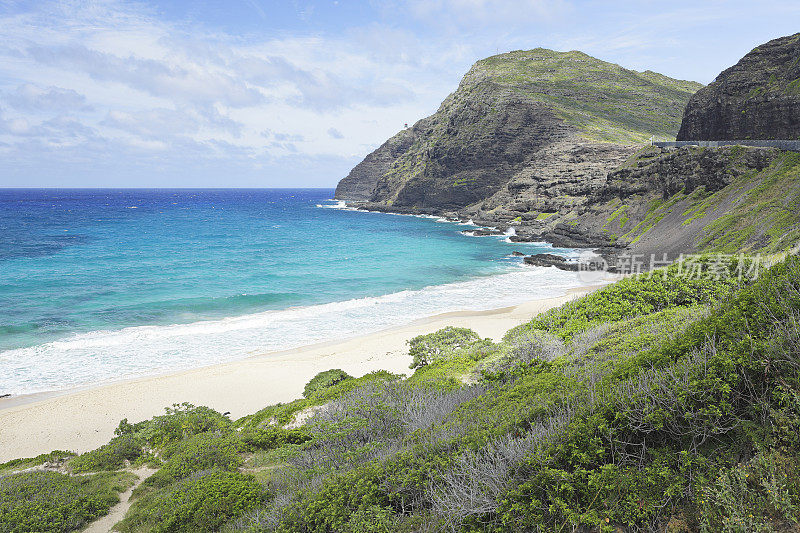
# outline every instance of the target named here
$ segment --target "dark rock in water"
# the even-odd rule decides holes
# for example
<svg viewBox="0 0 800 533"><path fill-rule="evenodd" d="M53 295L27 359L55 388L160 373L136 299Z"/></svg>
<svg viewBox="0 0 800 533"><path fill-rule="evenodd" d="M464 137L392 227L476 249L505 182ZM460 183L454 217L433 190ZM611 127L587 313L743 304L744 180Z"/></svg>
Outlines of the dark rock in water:
<svg viewBox="0 0 800 533"><path fill-rule="evenodd" d="M9 393L5 394L0 394L0 398L6 398L11 396L11 394Z"/></svg>
<svg viewBox="0 0 800 533"><path fill-rule="evenodd" d="M568 262L564 257L552 254L543 253L524 257L524 263L533 266L549 267L554 266L560 269L570 271L578 271L579 266L577 262Z"/></svg>
<svg viewBox="0 0 800 533"><path fill-rule="evenodd" d="M680 130L677 136L677 140L721 140L776 139L792 140L800 137L800 47L800 33L775 39L757 47L746 55L735 65L722 72L715 81L692 96L686 108Z"/></svg>
<svg viewBox="0 0 800 533"><path fill-rule="evenodd" d="M517 251L513 251L512 254L512 256L520 257L525 255L524 253Z"/></svg>

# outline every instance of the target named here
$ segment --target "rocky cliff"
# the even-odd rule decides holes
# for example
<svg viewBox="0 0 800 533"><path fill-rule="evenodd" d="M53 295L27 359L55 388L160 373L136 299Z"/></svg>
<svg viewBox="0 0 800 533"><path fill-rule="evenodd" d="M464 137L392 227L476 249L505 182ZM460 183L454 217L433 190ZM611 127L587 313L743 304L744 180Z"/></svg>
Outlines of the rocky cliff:
<svg viewBox="0 0 800 533"><path fill-rule="evenodd" d="M369 201L372 208L402 211L438 212L459 210L496 196L509 183L524 184L543 171L545 180L571 179L570 164L576 164L592 179L600 179L634 151L631 146L648 140L651 135L674 136L684 106L699 84L671 79L652 72L635 72L578 52L556 52L538 49L494 56L476 63L462 80L457 90L442 103L437 113L398 133L359 164L337 187L337 199ZM535 201L524 214L526 218L539 216ZM520 212L509 209L495 212L499 219L512 214ZM484 207L500 202L502 194ZM562 189L571 189L572 185L564 183Z"/></svg>
<svg viewBox="0 0 800 533"><path fill-rule="evenodd" d="M713 83L698 91L689 101L678 136L679 140L800 139L800 33L779 38L759 46L746 55L735 65L722 72Z"/></svg>
<svg viewBox="0 0 800 533"><path fill-rule="evenodd" d="M763 44L690 99L698 84L673 80L650 72L638 73L575 52L561 53L541 49L492 57L477 63L434 115L397 134L359 164L338 186L337 198L360 201L364 207L377 210L436 213L503 229L514 226L517 240L547 241L559 246L604 248L610 256L623 250L648 256L706 251L780 251L800 243L800 154L773 149L740 147L660 149L644 143L651 135L666 136L678 129L677 118L687 101L680 135L694 138L787 138L800 136L800 103L796 95L800 34Z"/></svg>

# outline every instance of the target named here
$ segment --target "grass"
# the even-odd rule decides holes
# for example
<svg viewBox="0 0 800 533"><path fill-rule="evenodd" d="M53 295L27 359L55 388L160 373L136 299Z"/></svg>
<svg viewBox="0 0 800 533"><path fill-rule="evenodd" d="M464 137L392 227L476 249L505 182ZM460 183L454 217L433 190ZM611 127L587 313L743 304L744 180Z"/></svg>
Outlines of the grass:
<svg viewBox="0 0 800 533"><path fill-rule="evenodd" d="M665 197L663 191L657 189L623 199L611 198L598 211L608 213L603 220L603 230L611 239L634 245L647 233L664 229L659 224L680 205L680 229L699 230L695 244L697 252L737 253L743 251L770 254L787 249L800 242L800 155L793 152L778 152L769 166L761 170L754 169L745 164L749 149L735 146L718 149L714 155L728 158L730 164L723 170L732 176L730 183L720 190L710 192L703 184L690 191L680 190ZM660 156L648 147L641 150L622 165L621 169L634 169L648 166L662 158L678 157L673 154ZM690 168L693 158L701 160L708 149L690 149L681 155L681 164ZM642 213L630 207L645 203L648 208Z"/></svg>
<svg viewBox="0 0 800 533"><path fill-rule="evenodd" d="M578 128L587 139L634 144L646 142L652 135L673 139L679 127L684 107L689 97L703 85L697 83L673 79L650 71L640 72L629 70L614 64L602 61L580 52L556 52L542 48L528 51L517 51L490 57L477 63L476 68L484 70L492 76L493 82L511 87L531 98L545 102L554 107L558 115L568 123Z"/></svg>
<svg viewBox="0 0 800 533"><path fill-rule="evenodd" d="M756 246L764 253L773 253L789 247L800 240L800 231L797 226L800 221L800 154L786 152L782 158L758 175L747 175L740 178L737 183L731 184L734 191L739 185L739 190L743 189L744 182L750 184L750 188L736 199L735 207L707 226L699 245L705 250L730 253ZM719 191L723 193L710 196L699 209L706 210L715 203L720 203L728 191ZM755 239L761 234L766 241L758 244Z"/></svg>

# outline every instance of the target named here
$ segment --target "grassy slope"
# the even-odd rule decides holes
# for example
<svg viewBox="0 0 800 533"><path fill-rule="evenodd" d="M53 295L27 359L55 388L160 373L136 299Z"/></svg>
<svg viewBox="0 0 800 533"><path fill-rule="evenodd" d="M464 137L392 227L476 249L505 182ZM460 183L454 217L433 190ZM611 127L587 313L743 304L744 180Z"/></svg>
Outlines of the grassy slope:
<svg viewBox="0 0 800 533"><path fill-rule="evenodd" d="M648 197L637 196L626 199L624 203L617 199L610 200L604 209L609 213L604 229L614 238L635 245L646 235L661 235L676 231L668 225L677 221L668 215L678 215L678 230L696 236L685 248L705 252L737 253L741 251L749 252L774 253L789 249L800 241L800 154L785 151L772 165L760 172L753 171L741 173L726 188L710 194L701 186L688 194L683 190L665 199L655 192ZM737 157L741 157L742 149L737 146L718 150L731 158L730 170L735 170ZM633 167L641 161L652 161L652 151L648 146L626 163ZM647 203L647 211L639 218L627 217L631 204ZM708 149L693 148L699 157Z"/></svg>
<svg viewBox="0 0 800 533"><path fill-rule="evenodd" d="M703 86L699 83L673 79L651 71L639 72L626 69L618 65L602 61L578 51L556 52L542 48L528 51L518 51L490 57L480 61L473 68L487 73L495 83L511 87L532 98L550 104L561 118L578 129L588 139L631 144L645 142L654 136L673 139L679 127L685 105L691 95Z"/></svg>
<svg viewBox="0 0 800 533"><path fill-rule="evenodd" d="M136 501L120 528L124 531L208 531L220 529L271 531L437 531L452 526L465 531L557 530L579 524L604 529L672 524L676 531L745 530L790 523L800 508L800 440L800 361L797 356L800 307L800 260L791 257L754 283L733 277L720 280L678 277L676 268L649 278L626 279L592 295L549 312L508 333L501 343L475 339L458 348L443 334L430 337L428 347L439 343L443 349L406 381L385 372L347 379L289 404L273 406L234 422L211 410L182 405L155 419L134 425L122 423L114 442L66 463L74 470L93 471L121 468L125 460L157 464L161 470L136 491ZM314 407L322 408L303 429L283 429L285 424ZM0 530L20 530L20 525L7 517ZM144 451L156 449L158 458Z"/></svg>

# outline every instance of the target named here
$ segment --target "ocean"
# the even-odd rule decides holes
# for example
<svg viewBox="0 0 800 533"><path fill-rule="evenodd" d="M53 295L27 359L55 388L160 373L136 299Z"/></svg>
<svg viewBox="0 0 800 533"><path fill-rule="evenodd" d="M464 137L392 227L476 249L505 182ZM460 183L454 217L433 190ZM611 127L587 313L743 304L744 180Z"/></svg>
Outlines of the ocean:
<svg viewBox="0 0 800 533"><path fill-rule="evenodd" d="M580 283L574 273L525 266L511 251L575 254L572 250L554 249L544 243L511 243L503 236L471 237L460 233L471 226L431 218L354 211L333 200L333 189L170 190L0 189L0 396L57 390L203 366L267 352L372 332L442 312L501 307L537 298L560 295Z"/></svg>

